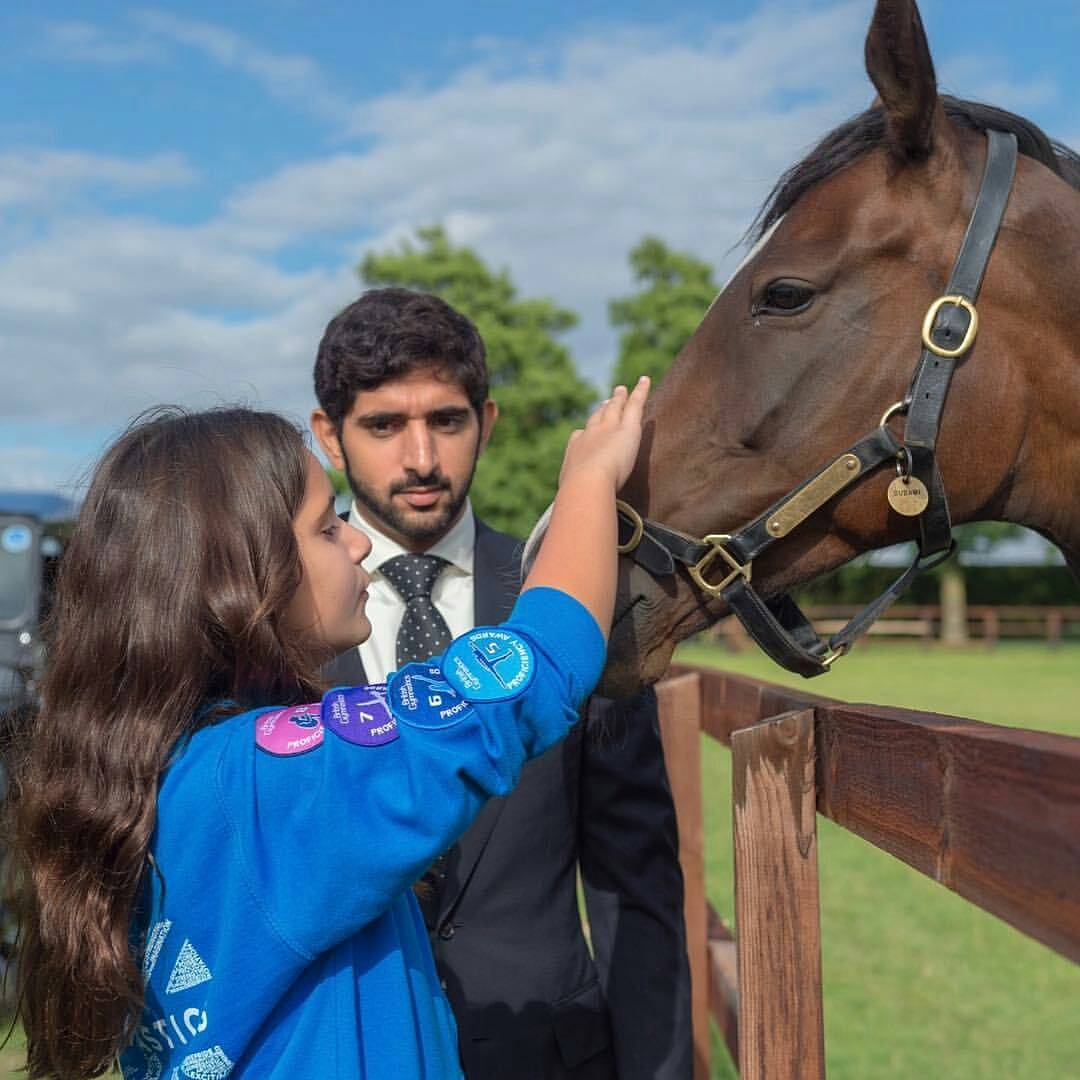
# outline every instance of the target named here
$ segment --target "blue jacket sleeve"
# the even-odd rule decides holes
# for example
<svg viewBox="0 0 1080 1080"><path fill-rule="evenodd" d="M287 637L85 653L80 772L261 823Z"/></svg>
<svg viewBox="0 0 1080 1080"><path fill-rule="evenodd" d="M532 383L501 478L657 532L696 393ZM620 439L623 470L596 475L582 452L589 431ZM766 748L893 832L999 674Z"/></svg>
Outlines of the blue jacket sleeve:
<svg viewBox="0 0 1080 1080"><path fill-rule="evenodd" d="M263 712L239 724L219 762L216 779L222 804L240 835L239 846L253 895L281 936L297 952L310 957L344 939L384 912L469 825L488 797L507 794L516 783L522 764L565 736L599 676L605 658L603 635L586 609L566 594L548 588L523 593L506 623L494 628L475 630L453 643L445 656L467 655L472 644L513 638L533 669L519 690L495 684L504 697L490 701L490 688L470 686L468 673L447 675L444 685L461 698L453 709L423 709L414 714L393 705L397 737L364 745L342 736L323 707L324 734L309 752L275 756L255 747L255 729ZM389 701L393 694L406 670L391 677ZM310 730L301 737L315 743ZM431 671L444 660L433 658Z"/></svg>

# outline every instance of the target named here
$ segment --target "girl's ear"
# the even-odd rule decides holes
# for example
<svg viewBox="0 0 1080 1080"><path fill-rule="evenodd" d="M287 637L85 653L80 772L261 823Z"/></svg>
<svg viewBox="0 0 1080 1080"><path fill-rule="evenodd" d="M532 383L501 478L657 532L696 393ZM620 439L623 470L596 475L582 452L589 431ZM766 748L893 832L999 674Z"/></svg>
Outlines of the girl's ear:
<svg viewBox="0 0 1080 1080"><path fill-rule="evenodd" d="M333 467L342 472L345 468L345 458L342 452L337 428L322 409L315 409L312 414L310 420L310 426L317 440Z"/></svg>
<svg viewBox="0 0 1080 1080"><path fill-rule="evenodd" d="M936 75L920 15L915 0L878 0L865 44L866 69L886 110L888 138L893 152L903 159L925 159L933 152L935 135L945 117L937 93Z"/></svg>

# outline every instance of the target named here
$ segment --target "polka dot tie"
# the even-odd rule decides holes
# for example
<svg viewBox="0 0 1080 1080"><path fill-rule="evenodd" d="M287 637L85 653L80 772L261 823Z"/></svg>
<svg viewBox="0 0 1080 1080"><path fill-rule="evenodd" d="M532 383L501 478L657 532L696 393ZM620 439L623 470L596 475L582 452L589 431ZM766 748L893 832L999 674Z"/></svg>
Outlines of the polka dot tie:
<svg viewBox="0 0 1080 1080"><path fill-rule="evenodd" d="M405 610L396 640L396 663L399 668L410 662L426 660L445 651L453 639L448 626L431 599L432 589L439 575L448 564L447 560L431 555L403 554L390 559L379 567L380 571L405 601ZM446 871L446 854L439 856L422 877L417 890L417 896L426 925L433 931L436 927Z"/></svg>
<svg viewBox="0 0 1080 1080"><path fill-rule="evenodd" d="M405 610L396 640L396 662L398 669L409 662L426 660L445 651L453 638L445 620L436 608L431 598L432 589L440 573L449 563L445 559L433 555L403 554L390 559L379 567L380 571L405 601Z"/></svg>

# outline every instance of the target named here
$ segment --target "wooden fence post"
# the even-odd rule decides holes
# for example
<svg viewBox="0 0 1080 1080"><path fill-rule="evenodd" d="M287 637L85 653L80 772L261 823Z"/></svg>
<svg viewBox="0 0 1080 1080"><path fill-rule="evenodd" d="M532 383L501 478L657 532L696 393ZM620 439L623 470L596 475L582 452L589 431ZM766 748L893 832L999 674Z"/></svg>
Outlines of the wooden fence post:
<svg viewBox="0 0 1080 1080"><path fill-rule="evenodd" d="M679 857L684 880L684 908L691 981L691 1001L694 1049L694 1080L708 1080L710 1061L709 1000L709 964L703 847L704 843L700 754L701 730L701 688L697 674L686 674L665 680L657 685L660 727L667 771L677 814L679 838Z"/></svg>
<svg viewBox="0 0 1080 1080"><path fill-rule="evenodd" d="M784 714L732 733L736 916L736 933L740 995L739 1039L741 1080L817 1080L825 1076L814 760L814 710L808 709Z"/></svg>

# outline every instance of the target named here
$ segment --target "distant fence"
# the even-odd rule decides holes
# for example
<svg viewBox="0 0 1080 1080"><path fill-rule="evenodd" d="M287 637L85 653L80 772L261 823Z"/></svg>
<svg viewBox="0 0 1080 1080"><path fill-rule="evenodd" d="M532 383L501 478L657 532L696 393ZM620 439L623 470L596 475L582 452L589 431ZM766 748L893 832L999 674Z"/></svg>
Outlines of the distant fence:
<svg viewBox="0 0 1080 1080"><path fill-rule="evenodd" d="M665 754L679 821L694 1013L695 1080L705 1080L709 1070L709 1015L717 1022L743 1078L758 1080L814 1080L825 1075L816 832L816 813L820 813L1068 958L1080 963L1080 739L901 709L845 703L716 670L678 665L657 688ZM700 752L702 732L731 748L737 941L708 902L705 892Z"/></svg>
<svg viewBox="0 0 1080 1080"><path fill-rule="evenodd" d="M967 605L967 631L969 638L993 647L1003 638L1025 638L1040 639L1056 646L1065 640L1080 640L1080 606L1004 605ZM933 641L941 636L942 614L939 605L898 605L889 609L867 632L870 637L897 637ZM858 605L811 605L804 609L821 633L828 634L837 632L862 608ZM749 637L737 619L728 618L716 624L710 632L711 639L723 642L735 652L751 644Z"/></svg>

